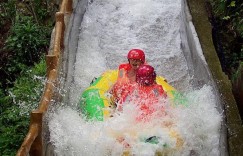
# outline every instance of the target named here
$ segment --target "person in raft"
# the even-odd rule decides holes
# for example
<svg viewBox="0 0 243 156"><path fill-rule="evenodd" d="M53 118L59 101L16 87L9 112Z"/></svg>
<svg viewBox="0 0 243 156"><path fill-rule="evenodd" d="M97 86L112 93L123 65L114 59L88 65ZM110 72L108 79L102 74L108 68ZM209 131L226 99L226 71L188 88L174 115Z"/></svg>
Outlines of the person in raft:
<svg viewBox="0 0 243 156"><path fill-rule="evenodd" d="M167 97L167 95L162 86L156 83L156 72L155 72L153 67L149 65L145 64L140 66L137 70L136 77L136 81L137 85L134 86L132 93L129 98L128 100L135 104L138 108L140 112L138 118L136 119L141 120L147 120L157 109L159 113L164 112L164 105L159 102L161 101L158 101Z"/></svg>
<svg viewBox="0 0 243 156"><path fill-rule="evenodd" d="M148 122L152 117L156 117L152 114L157 111L160 114L154 114L157 115L163 115L164 111L164 105L160 103L160 99L166 98L168 96L167 95L162 86L156 83L156 72L155 72L153 67L149 65L145 64L141 65L140 65L136 71L136 77L134 85L132 85L127 88L126 88L129 93L128 95L124 95L125 103L120 103L118 104L117 109L118 111L122 111L122 107L126 104L135 104L138 111L138 113L136 116L136 121L141 122ZM117 141L123 144L125 148L129 148L130 147L129 143L125 140L125 138L121 136L121 137L117 138ZM144 141L155 144L153 143L158 143L158 137L154 136L151 136Z"/></svg>
<svg viewBox="0 0 243 156"><path fill-rule="evenodd" d="M110 92L112 96L111 99L112 104L124 103L125 98L130 92L126 89L134 85L136 78L136 72L139 66L145 63L145 54L143 50L139 49L131 49L128 53L127 55L128 63L120 64L118 70L118 77L116 82L111 89L111 91Z"/></svg>
<svg viewBox="0 0 243 156"><path fill-rule="evenodd" d="M118 111L122 111L123 103L128 101L129 102L136 104L137 107L141 110L140 112L141 116L139 117L145 117L152 114L156 109L158 103L160 99L167 97L167 95L164 90L162 86L156 83L156 72L155 72L153 67L149 65L146 64L140 65L136 71L136 77L135 82L128 84L130 85L123 86L123 89L126 91L120 92L119 98L120 98L117 104L117 109ZM119 92L115 90L116 89L118 90L122 88L114 88L115 92Z"/></svg>

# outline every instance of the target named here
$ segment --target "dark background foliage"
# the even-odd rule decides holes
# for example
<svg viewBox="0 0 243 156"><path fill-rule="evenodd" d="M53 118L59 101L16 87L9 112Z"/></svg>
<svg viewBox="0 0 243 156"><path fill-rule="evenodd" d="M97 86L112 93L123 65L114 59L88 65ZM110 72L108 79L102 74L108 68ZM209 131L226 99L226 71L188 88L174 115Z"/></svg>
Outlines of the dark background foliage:
<svg viewBox="0 0 243 156"><path fill-rule="evenodd" d="M241 0L210 0L210 3L212 8L210 8L211 12L211 21L213 28L213 34L215 45L215 47L217 51L224 71L231 79L233 75L234 75L238 68L241 61L243 61L243 1Z"/></svg>
<svg viewBox="0 0 243 156"><path fill-rule="evenodd" d="M29 115L31 111L37 107L44 87L46 70L46 66L44 57L48 49L52 30L55 23L54 15L58 8L58 6L54 0L28 0L24 1L18 0L2 0L0 3L0 73L0 141L0 156L6 156L15 155L28 131L29 125Z"/></svg>
<svg viewBox="0 0 243 156"><path fill-rule="evenodd" d="M223 70L228 76L231 81L232 85L232 91L234 95L242 120L243 118L243 94L239 92L239 88L243 88L240 85L243 83L241 77L243 69L242 70L243 64L243 0L208 0L207 3L207 10L209 10L209 18L211 22L212 26L212 35L215 47Z"/></svg>

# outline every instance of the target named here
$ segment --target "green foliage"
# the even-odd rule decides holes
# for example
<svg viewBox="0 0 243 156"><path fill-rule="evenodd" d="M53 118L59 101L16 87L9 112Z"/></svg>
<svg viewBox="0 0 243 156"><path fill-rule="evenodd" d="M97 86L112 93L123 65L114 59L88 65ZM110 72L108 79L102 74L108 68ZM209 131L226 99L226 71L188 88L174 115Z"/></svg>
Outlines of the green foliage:
<svg viewBox="0 0 243 156"><path fill-rule="evenodd" d="M50 38L49 39L50 33L50 28L48 31L48 27L40 26L34 23L32 17L24 16L21 17L17 15L15 23L12 28L11 31L11 36L9 36L6 42L6 48L11 51L14 51L14 58L17 62L25 64L30 65L39 60L41 54L42 52L47 50L48 43Z"/></svg>
<svg viewBox="0 0 243 156"><path fill-rule="evenodd" d="M15 15L16 11L16 0L8 0L4 2L1 2L0 5L0 27L3 27L6 23L6 22L10 21L13 22L14 20Z"/></svg>
<svg viewBox="0 0 243 156"><path fill-rule="evenodd" d="M1 111L0 122L0 155L15 155L23 140L27 133L29 124L29 113L34 109L36 109L39 103L40 99L44 86L44 78L46 71L46 64L43 58L40 63L36 64L33 68L29 68L22 72L20 77L15 81L14 86L6 91L10 94L6 97L1 89L0 92Z"/></svg>
<svg viewBox="0 0 243 156"><path fill-rule="evenodd" d="M3 37L1 41L2 43L7 38L4 47L1 47L0 52L1 61L0 66L0 143L0 155L3 156L15 155L23 140L27 133L29 124L29 112L36 108L39 103L44 86L44 78L46 67L44 59L42 57L48 49L51 33L53 27L52 25L55 21L53 17L58 6L53 3L56 1L29 0L25 1L9 0L2 0L0 3L0 24L1 28L0 32Z"/></svg>
<svg viewBox="0 0 243 156"><path fill-rule="evenodd" d="M239 33L240 36L243 37L243 4L242 0L211 0L211 4L213 5L213 8L215 15L221 19L223 23L227 22L230 23L232 28L228 28L230 29L233 29L237 32L235 33Z"/></svg>
<svg viewBox="0 0 243 156"><path fill-rule="evenodd" d="M12 83L22 70L27 68L35 63L39 61L41 55L46 52L49 46L50 37L51 35L52 25L45 21L49 21L56 22L50 18L54 12L51 12L53 7L52 1L32 0L25 1L7 0L3 0L0 4L0 25L2 28L0 31L0 36L2 35L0 42L0 51L0 76L1 74L0 81L4 89L10 87L12 87ZM5 42L5 45L1 44Z"/></svg>
<svg viewBox="0 0 243 156"><path fill-rule="evenodd" d="M243 75L242 70L243 72L243 62L241 62L238 69L232 76L232 82L235 83L236 83L237 79L242 77Z"/></svg>
<svg viewBox="0 0 243 156"><path fill-rule="evenodd" d="M221 47L224 55L225 61L226 62L220 62L224 64L225 64L227 72L230 76L236 71L239 66L240 61L243 61L243 1L241 0L210 0L211 3L213 7L213 11L216 25L220 42L222 42L222 47Z"/></svg>
<svg viewBox="0 0 243 156"><path fill-rule="evenodd" d="M44 60L42 58L42 60L39 64L35 64L34 68L28 70L21 73L21 77L16 80L14 84L14 87L8 90L13 99L13 102L18 105L21 109L20 113L22 114L20 115L28 115L30 111L36 109L43 90L44 80L44 76L46 72L46 65Z"/></svg>
<svg viewBox="0 0 243 156"><path fill-rule="evenodd" d="M31 0L34 2L31 4L34 4L34 9L36 10L36 14L37 14L39 20L44 21L50 13L51 9L49 1L37 0ZM40 7L41 6L43 7Z"/></svg>
<svg viewBox="0 0 243 156"><path fill-rule="evenodd" d="M55 1L45 0L47 1L39 0L29 0L27 1L23 1L27 9L29 14L31 14L31 15L35 21L35 23L40 24L42 22L48 23L49 22L51 25L51 22L54 22L54 14L57 11L58 7L53 2ZM50 21L47 21L48 18ZM26 12L25 13L26 15Z"/></svg>
<svg viewBox="0 0 243 156"><path fill-rule="evenodd" d="M10 97L5 95L4 91L1 89L0 90L0 113L1 115L8 106L9 108L9 106L11 102L11 101Z"/></svg>
<svg viewBox="0 0 243 156"><path fill-rule="evenodd" d="M11 84L19 74L21 71L31 66L36 62L38 62L41 56L46 52L49 45L50 36L51 32L51 27L36 25L32 18L33 17L22 16L24 17L17 16L14 24L11 29L10 36L7 38L4 50L12 52L10 53L12 54L8 56L8 59L5 64L0 70L3 75L3 79L1 78L0 78L3 83L5 83L5 86L9 86L13 85Z"/></svg>
<svg viewBox="0 0 243 156"><path fill-rule="evenodd" d="M14 106L11 107L7 109L1 114L0 121L1 126L0 129L0 155L5 156L15 155L23 139L27 133L29 123L28 119L29 120L26 116L19 116L19 111L18 107L14 105Z"/></svg>

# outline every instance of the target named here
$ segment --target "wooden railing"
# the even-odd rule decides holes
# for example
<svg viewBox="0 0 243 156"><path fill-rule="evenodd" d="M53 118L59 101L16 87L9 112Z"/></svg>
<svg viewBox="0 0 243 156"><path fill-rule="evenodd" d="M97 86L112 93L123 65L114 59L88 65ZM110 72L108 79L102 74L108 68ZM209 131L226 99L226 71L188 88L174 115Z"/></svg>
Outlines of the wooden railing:
<svg viewBox="0 0 243 156"><path fill-rule="evenodd" d="M28 155L33 156L42 156L44 151L43 147L42 134L42 125L43 117L48 108L50 102L53 97L54 93L54 87L56 87L57 77L58 79L59 63L59 59L62 49L63 51L64 45L64 33L65 29L64 16L66 14L71 14L72 12L72 5L73 1L71 0L63 0L60 7L60 11L56 13L56 17L55 32L54 41L50 47L53 47L53 52L52 50L51 54L46 55L47 73L47 80L45 85L45 89L39 104L39 108L38 109L31 112L30 120L30 124L28 133L25 138L21 146L16 155L19 156L24 156Z"/></svg>

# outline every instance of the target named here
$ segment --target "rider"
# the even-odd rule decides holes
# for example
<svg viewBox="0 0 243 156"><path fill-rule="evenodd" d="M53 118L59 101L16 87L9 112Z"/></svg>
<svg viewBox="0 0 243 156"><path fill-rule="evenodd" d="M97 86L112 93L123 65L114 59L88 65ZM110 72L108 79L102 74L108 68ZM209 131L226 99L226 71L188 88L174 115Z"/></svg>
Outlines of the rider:
<svg viewBox="0 0 243 156"><path fill-rule="evenodd" d="M126 76L129 80L134 82L135 80L136 75L136 71L137 69L140 65L145 63L145 55L143 51L139 49L133 49L129 51L127 56L128 62L129 63L122 64L119 66L119 70L118 79L124 77L122 76Z"/></svg>
<svg viewBox="0 0 243 156"><path fill-rule="evenodd" d="M122 110L123 104L126 100L137 105L142 112L143 115L146 116L156 111L156 104L158 104L159 100L164 97L168 97L164 90L162 86L157 84L156 81L156 74L153 67L149 65L145 64L141 65L140 65L136 72L136 82L134 83L129 83L131 84L124 87L126 87L122 95L121 96L122 100L120 100L117 104L117 108L118 110Z"/></svg>
<svg viewBox="0 0 243 156"><path fill-rule="evenodd" d="M151 116L156 110L160 110L157 112L162 113L164 113L164 108L163 103L161 106L159 100L167 97L167 95L164 90L162 86L156 83L156 74L153 67L149 65L145 64L141 64L136 70L136 74L135 83L131 86L126 88L128 93L130 93L125 96L124 95L124 99L130 103L128 104L135 104L138 109L138 113L136 117L136 120L140 122L142 121L144 122L149 121L150 117L153 117ZM152 136L145 140L145 142L156 143L158 142L158 138L156 136ZM123 147L129 148L130 146L123 137L119 137L117 140L125 146ZM117 110L121 112L123 105L123 103L118 103Z"/></svg>
<svg viewBox="0 0 243 156"><path fill-rule="evenodd" d="M114 85L111 90L112 96L113 94L112 101L114 103L123 103L128 94L130 94L130 92L128 88L131 88L136 82L135 83L136 77L136 71L139 66L145 63L145 55L142 49L131 49L128 53L127 55L128 63L123 64L119 65L119 68L117 81Z"/></svg>
<svg viewBox="0 0 243 156"><path fill-rule="evenodd" d="M131 98L132 102L136 104L142 112L143 113L140 113L139 119L146 118L158 109L160 109L158 108L164 109L162 105L158 105L160 99L163 98L167 97L167 95L163 89L164 88L160 85L156 83L156 74L153 67L149 65L144 65L146 64L142 65L137 69L136 77L137 87L133 90L135 90L132 95L131 93Z"/></svg>

